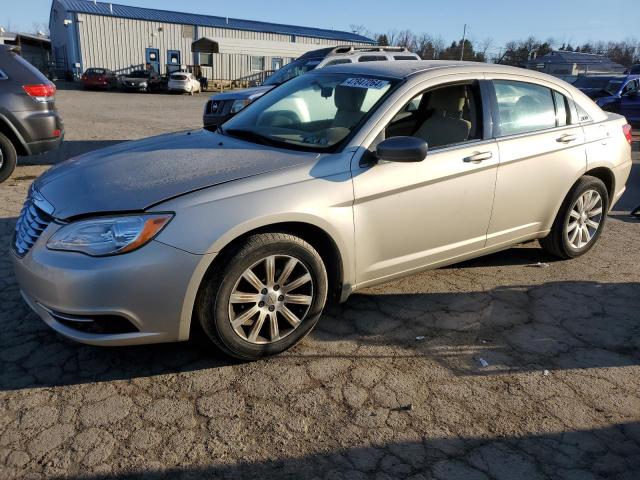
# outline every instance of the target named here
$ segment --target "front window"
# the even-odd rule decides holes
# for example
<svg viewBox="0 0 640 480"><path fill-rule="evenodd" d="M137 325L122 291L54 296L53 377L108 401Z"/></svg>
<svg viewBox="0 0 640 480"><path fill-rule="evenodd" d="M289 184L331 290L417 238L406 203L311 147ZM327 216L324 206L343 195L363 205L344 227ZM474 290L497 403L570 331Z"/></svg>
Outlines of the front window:
<svg viewBox="0 0 640 480"><path fill-rule="evenodd" d="M307 151L327 152L336 150L360 125L393 88L395 81L383 78L348 74L315 74L301 76L270 92L257 100L230 120L224 124L224 134L262 144Z"/></svg>
<svg viewBox="0 0 640 480"><path fill-rule="evenodd" d="M149 76L149 72L148 71L138 70L137 71L133 71L129 76L129 78L146 78Z"/></svg>
<svg viewBox="0 0 640 480"><path fill-rule="evenodd" d="M263 83L263 85L276 86L310 71L316 68L320 62L320 60L296 60L283 67L277 71Z"/></svg>

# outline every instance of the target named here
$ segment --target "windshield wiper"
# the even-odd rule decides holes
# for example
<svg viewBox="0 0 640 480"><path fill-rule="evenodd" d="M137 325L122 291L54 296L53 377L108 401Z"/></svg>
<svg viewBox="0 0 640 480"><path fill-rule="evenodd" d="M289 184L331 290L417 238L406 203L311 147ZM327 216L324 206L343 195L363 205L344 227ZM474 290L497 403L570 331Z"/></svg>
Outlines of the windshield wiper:
<svg viewBox="0 0 640 480"><path fill-rule="evenodd" d="M281 143L268 137L260 134L252 130L236 129L229 129L225 131L229 135L241 139L248 140L260 144L270 146L277 146Z"/></svg>

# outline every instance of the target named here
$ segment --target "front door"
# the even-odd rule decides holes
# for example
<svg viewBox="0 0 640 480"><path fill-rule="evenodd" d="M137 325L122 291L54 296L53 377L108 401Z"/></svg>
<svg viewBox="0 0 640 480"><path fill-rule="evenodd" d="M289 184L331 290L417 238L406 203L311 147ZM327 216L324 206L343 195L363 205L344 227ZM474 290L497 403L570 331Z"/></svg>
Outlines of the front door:
<svg viewBox="0 0 640 480"><path fill-rule="evenodd" d="M626 117L628 121L635 124L640 123L640 81L636 79L629 82L624 89L621 96L620 113Z"/></svg>
<svg viewBox="0 0 640 480"><path fill-rule="evenodd" d="M177 71L180 71L181 67L181 52L177 50L168 50L167 55L167 75Z"/></svg>
<svg viewBox="0 0 640 480"><path fill-rule="evenodd" d="M147 48L145 57L146 63L147 68L153 70L157 73L160 73L160 69L159 50L155 48Z"/></svg>
<svg viewBox="0 0 640 480"><path fill-rule="evenodd" d="M487 238L487 246L495 247L535 238L550 228L561 203L571 188L573 183L586 169L585 135L567 93L542 85L507 79L494 79L496 110L495 129L494 134L498 139L500 154L500 164L498 168L494 206Z"/></svg>
<svg viewBox="0 0 640 480"><path fill-rule="evenodd" d="M436 86L418 94L398 109L392 121L385 128L377 140L402 135L413 135L425 140L431 145L425 161L414 163L378 162L372 166L361 165L358 159L352 167L355 200L354 205L354 218L356 241L356 276L358 285L366 285L426 267L451 261L481 249L485 246L487 229L490 220L499 154L496 141L486 137L482 124L482 107L478 81L465 84ZM374 144L368 149L376 150Z"/></svg>

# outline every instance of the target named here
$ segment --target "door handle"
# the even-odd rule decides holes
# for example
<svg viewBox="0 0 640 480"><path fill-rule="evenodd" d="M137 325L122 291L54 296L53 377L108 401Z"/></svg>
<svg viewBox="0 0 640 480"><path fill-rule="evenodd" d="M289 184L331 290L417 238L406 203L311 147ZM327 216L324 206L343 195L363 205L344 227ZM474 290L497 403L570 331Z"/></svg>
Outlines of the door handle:
<svg viewBox="0 0 640 480"><path fill-rule="evenodd" d="M573 142L577 140L577 136L573 134L567 134L563 135L557 139L557 142L562 143L569 143Z"/></svg>
<svg viewBox="0 0 640 480"><path fill-rule="evenodd" d="M475 153L472 155L463 159L464 162L469 163L479 163L485 160L490 160L493 156L492 152L481 152L479 153Z"/></svg>

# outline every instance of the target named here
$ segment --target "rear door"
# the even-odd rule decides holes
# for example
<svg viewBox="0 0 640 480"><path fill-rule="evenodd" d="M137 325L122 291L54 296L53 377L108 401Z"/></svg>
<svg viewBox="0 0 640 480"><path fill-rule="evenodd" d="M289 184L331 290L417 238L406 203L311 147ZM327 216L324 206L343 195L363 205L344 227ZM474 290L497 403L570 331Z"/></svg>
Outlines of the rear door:
<svg viewBox="0 0 640 480"><path fill-rule="evenodd" d="M487 237L487 246L491 247L531 239L550 228L557 210L573 184L586 168L585 140L583 130L576 118L573 103L568 92L560 88L532 82L528 79L514 75L493 77L494 136L498 139L500 162L497 172L495 200Z"/></svg>

